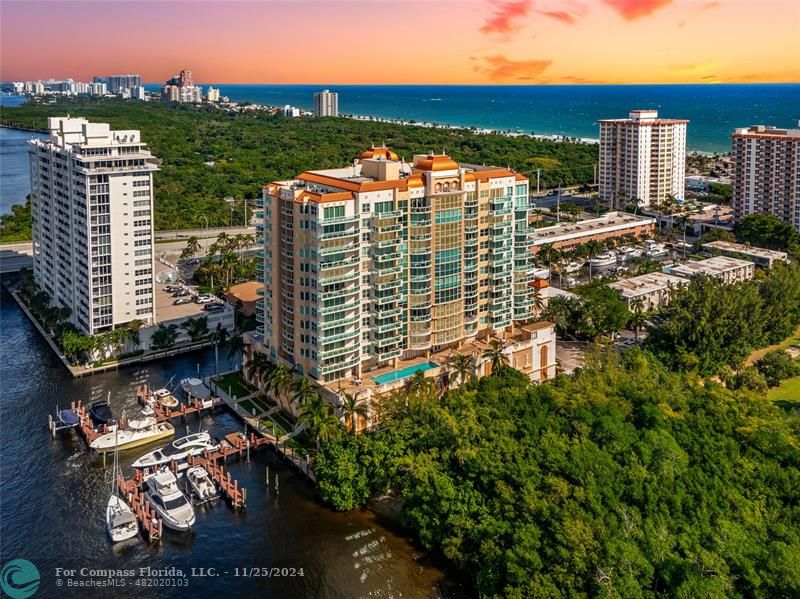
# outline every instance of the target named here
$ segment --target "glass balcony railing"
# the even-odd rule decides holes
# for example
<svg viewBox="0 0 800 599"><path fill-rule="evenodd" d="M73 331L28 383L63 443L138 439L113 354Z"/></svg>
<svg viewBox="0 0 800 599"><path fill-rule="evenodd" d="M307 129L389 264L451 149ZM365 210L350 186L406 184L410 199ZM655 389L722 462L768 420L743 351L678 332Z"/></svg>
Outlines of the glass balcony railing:
<svg viewBox="0 0 800 599"><path fill-rule="evenodd" d="M320 276L317 282L321 285L326 285L336 283L354 281L360 279L361 275L360 271L356 270L352 270L352 271L342 274L326 276Z"/></svg>
<svg viewBox="0 0 800 599"><path fill-rule="evenodd" d="M336 239L346 237L360 236L360 230L356 227L355 228L335 231L318 233L317 238L320 240L325 240Z"/></svg>
<svg viewBox="0 0 800 599"><path fill-rule="evenodd" d="M360 356L356 356L356 357L329 363L328 362L320 364L319 369L320 373L327 374L341 370L355 367L359 364L361 360Z"/></svg>
<svg viewBox="0 0 800 599"><path fill-rule="evenodd" d="M335 304L326 306L324 305L319 308L319 313L323 315L331 314L336 312L343 311L352 310L358 308L361 304L360 298L351 302Z"/></svg>
<svg viewBox="0 0 800 599"><path fill-rule="evenodd" d="M319 328L323 330L327 330L333 327L342 326L346 326L360 322L361 315L357 314L353 316L344 314L340 317L334 317L319 323Z"/></svg>

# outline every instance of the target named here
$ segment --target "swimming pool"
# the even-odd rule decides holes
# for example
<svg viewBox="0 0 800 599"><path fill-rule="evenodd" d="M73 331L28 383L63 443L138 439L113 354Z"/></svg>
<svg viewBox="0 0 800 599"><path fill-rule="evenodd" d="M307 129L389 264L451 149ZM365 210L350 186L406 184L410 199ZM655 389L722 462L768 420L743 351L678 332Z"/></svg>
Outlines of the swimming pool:
<svg viewBox="0 0 800 599"><path fill-rule="evenodd" d="M429 361L410 366L394 371L383 374L372 378L377 384L381 385L394 382L408 378L414 375L416 372L429 370L433 368L437 368L438 364Z"/></svg>

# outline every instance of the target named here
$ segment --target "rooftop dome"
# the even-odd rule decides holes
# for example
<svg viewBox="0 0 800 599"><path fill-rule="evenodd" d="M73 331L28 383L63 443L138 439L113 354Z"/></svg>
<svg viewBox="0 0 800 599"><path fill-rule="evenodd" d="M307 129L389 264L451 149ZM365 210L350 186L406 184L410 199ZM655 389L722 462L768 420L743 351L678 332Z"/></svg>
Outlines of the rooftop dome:
<svg viewBox="0 0 800 599"><path fill-rule="evenodd" d="M358 158L361 160L370 159L398 160L397 154L384 145L377 147L373 145L371 148L366 150L360 154Z"/></svg>
<svg viewBox="0 0 800 599"><path fill-rule="evenodd" d="M457 170L459 169L459 165L448 156L443 154L441 155L437 155L429 154L428 156L417 161L414 166L416 169L426 171L434 171Z"/></svg>

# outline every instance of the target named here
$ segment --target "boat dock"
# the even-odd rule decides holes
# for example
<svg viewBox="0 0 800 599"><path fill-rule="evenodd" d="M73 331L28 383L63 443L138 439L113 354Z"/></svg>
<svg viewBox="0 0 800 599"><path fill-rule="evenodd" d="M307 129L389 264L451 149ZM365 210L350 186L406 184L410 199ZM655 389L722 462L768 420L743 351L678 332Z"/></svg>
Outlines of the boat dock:
<svg viewBox="0 0 800 599"><path fill-rule="evenodd" d="M193 398L190 404L186 404L181 402L176 409L167 408L157 402L149 402L150 396L149 387L146 383L136 387L136 393L137 401L142 405L149 405L153 410L157 422L162 422L171 420L177 418L185 419L187 415L198 414L204 410L211 410L225 404L217 398L206 400L205 401L198 398Z"/></svg>
<svg viewBox="0 0 800 599"><path fill-rule="evenodd" d="M118 478L118 486L123 498L133 510L140 525L148 541L152 543L157 542L161 539L162 531L162 522L155 511L150 505L141 489L143 478L140 472L135 472L135 479L125 479L121 474Z"/></svg>

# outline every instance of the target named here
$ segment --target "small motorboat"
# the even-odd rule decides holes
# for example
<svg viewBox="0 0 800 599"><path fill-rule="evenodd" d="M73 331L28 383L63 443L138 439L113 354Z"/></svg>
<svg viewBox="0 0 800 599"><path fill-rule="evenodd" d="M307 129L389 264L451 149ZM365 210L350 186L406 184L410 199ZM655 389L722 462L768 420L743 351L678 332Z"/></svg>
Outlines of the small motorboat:
<svg viewBox="0 0 800 599"><path fill-rule="evenodd" d="M56 415L55 421L58 428L64 428L76 426L79 422L79 417L76 410L70 409L65 409L63 410L59 410Z"/></svg>
<svg viewBox="0 0 800 599"><path fill-rule="evenodd" d="M115 420L110 406L110 402L105 400L101 400L95 402L90 405L88 410L90 418L96 429L97 428L101 428L105 425L109 426L114 424Z"/></svg>
<svg viewBox="0 0 800 599"><path fill-rule="evenodd" d="M125 450L147 444L174 435L175 431L173 425L168 422L159 423L149 409L149 414L144 410L139 418L130 420L125 429L119 431L118 438L119 450ZM114 451L116 431L102 435L90 443L90 447L99 452L105 452Z"/></svg>
<svg viewBox="0 0 800 599"><path fill-rule="evenodd" d="M206 470L200 466L189 468L185 474L186 479L193 495L201 502L210 500L218 497L218 491L216 486Z"/></svg>
<svg viewBox="0 0 800 599"><path fill-rule="evenodd" d="M609 252L603 252L591 258L589 261L590 267L595 268L609 266L616 264L617 260L616 254Z"/></svg>
<svg viewBox="0 0 800 599"><path fill-rule="evenodd" d="M174 409L178 407L179 403L178 399L174 397L170 391L166 388L162 388L153 392L153 396L160 405L165 408Z"/></svg>
<svg viewBox="0 0 800 599"><path fill-rule="evenodd" d="M131 466L135 468L144 468L167 465L173 461L182 463L189 456L201 455L205 450L212 451L218 450L218 446L207 432L199 432L179 438L174 441L140 457Z"/></svg>
<svg viewBox="0 0 800 599"><path fill-rule="evenodd" d="M162 519L164 525L173 530L182 532L190 530L195 522L195 513L192 505L178 487L175 475L167 468L145 478L145 496Z"/></svg>

